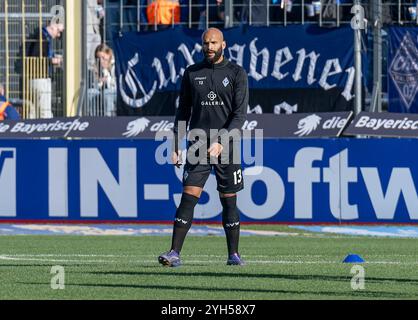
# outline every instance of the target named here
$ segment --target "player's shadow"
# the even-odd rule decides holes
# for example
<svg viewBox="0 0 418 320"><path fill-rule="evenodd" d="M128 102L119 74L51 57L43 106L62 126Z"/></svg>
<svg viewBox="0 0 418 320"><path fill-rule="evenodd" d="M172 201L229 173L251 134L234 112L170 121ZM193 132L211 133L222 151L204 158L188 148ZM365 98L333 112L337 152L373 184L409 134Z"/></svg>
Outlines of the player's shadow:
<svg viewBox="0 0 418 320"><path fill-rule="evenodd" d="M155 275L161 277L183 277L187 278L194 277L199 277L234 278L271 279L273 281L279 280L310 281L333 281L350 283L352 277L346 276L320 275L298 275L276 274L262 274L221 272L217 273L213 272L181 272L175 273L128 271L92 271L87 274L109 276L113 275L118 276L144 276ZM415 298L418 296L405 293L394 292L366 291L353 291L349 293L340 292L322 291L315 292L309 291L301 291L270 289L255 289L233 288L224 289L220 288L187 287L152 285L145 285L146 288L153 289L194 290L199 291L199 290L216 291L220 292L227 291L286 294L302 295L333 296L337 297L352 296L362 298L376 298L383 299L404 298L402 299ZM407 283L418 285L418 279L388 278L367 277L367 283L380 283L384 282ZM122 284L118 285L110 284L110 286L116 286L128 287L132 285ZM140 285L141 289L144 286Z"/></svg>
<svg viewBox="0 0 418 320"><path fill-rule="evenodd" d="M129 271L92 271L87 274L102 275L112 275L119 276L128 275L139 276L156 275L161 277L166 276L187 277L187 278L199 276L204 277L211 277L222 278L220 277L232 278L236 277L241 278L250 278L280 280L302 280L333 281L346 282L351 280L351 276L316 275L298 275L276 274L237 273L205 272L181 272L175 273L151 272ZM392 278L388 278L366 277L367 282L388 282L418 284L418 279ZM154 271L155 267L153 267Z"/></svg>
<svg viewBox="0 0 418 320"><path fill-rule="evenodd" d="M365 291L339 291L341 292L333 291L320 291L286 290L274 289L252 288L240 288L236 287L218 288L201 286L167 285L145 285L135 284L113 283L102 284L82 283L66 283L66 287L88 287L101 288L124 289L164 290L171 290L177 292L180 290L192 291L215 292L222 293L220 292L231 293L235 292L238 293L257 293L280 294L287 295L291 294L297 296L310 295L334 297L366 298L385 299L404 299L417 298L417 296L405 293L393 292ZM18 283L29 285L43 285L43 283L36 283L20 282Z"/></svg>

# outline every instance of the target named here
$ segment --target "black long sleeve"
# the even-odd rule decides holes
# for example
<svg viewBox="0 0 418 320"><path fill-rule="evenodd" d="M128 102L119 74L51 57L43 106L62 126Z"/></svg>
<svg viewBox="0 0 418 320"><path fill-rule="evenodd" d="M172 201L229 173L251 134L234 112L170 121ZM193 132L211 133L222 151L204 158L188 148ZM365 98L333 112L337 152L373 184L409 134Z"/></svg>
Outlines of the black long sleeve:
<svg viewBox="0 0 418 320"><path fill-rule="evenodd" d="M178 152L179 144L179 140L183 139L186 133L186 129L190 120L192 108L191 90L190 85L189 72L190 71L186 70L182 79L180 95L179 100L179 106L176 112L174 131L174 150Z"/></svg>
<svg viewBox="0 0 418 320"><path fill-rule="evenodd" d="M240 68L238 71L237 75L235 79L233 97L233 108L228 121L229 123L225 129L228 131L235 130L233 129L241 130L243 126L247 116L247 111L249 102L249 98L248 77L244 69ZM218 136L222 139L222 131ZM226 132L223 134L227 134Z"/></svg>
<svg viewBox="0 0 418 320"><path fill-rule="evenodd" d="M185 71L181 87L179 106L176 114L174 131L175 137L180 139L184 136L185 132L180 132L190 121L189 130L200 129L206 133L207 137L212 139L217 137L219 139L229 131L234 129L241 130L246 118L249 97L248 78L244 69L236 64L225 59L220 63L214 65L204 61L191 66ZM212 130L220 132L214 136ZM184 125L180 125L182 120Z"/></svg>

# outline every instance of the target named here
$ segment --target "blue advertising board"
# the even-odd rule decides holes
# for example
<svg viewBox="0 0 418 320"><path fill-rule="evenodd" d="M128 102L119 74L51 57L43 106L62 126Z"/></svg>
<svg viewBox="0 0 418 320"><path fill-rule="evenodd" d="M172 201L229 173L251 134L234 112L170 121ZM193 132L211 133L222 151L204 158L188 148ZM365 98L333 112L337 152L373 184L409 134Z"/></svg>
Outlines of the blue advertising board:
<svg viewBox="0 0 418 320"><path fill-rule="evenodd" d="M418 143L417 139L309 139L305 140L287 139L267 139L243 142L243 151L245 189L239 194L238 205L243 222L266 223L418 223L418 167L416 162ZM182 189L181 182L183 171L163 162L169 143L150 140L31 140L1 140L0 145L0 221L127 222L171 222L180 200ZM220 221L222 208L218 198L215 175L211 175L195 214L196 221L212 222Z"/></svg>

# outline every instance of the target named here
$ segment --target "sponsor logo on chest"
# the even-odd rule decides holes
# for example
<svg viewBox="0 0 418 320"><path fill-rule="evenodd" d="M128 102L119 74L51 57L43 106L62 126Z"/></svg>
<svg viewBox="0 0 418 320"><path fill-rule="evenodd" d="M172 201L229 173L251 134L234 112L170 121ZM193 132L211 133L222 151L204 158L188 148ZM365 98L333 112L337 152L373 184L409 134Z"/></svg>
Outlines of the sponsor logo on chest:
<svg viewBox="0 0 418 320"><path fill-rule="evenodd" d="M203 106L224 106L224 102L222 101L218 101L217 98L218 97L217 94L212 91L207 95L207 98L210 100L202 101L201 104Z"/></svg>

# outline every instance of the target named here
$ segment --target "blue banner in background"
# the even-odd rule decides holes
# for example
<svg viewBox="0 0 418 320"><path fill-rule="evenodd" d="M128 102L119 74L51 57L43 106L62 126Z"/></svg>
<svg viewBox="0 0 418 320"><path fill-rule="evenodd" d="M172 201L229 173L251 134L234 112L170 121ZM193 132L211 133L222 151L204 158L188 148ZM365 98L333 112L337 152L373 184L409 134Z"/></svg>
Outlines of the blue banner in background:
<svg viewBox="0 0 418 320"><path fill-rule="evenodd" d="M418 139L312 139L306 140L264 139L262 156L255 164L245 158L244 173L245 189L239 194L238 205L243 222L262 223L418 223L418 168L416 160L418 156ZM1 140L0 145L0 221L45 221L84 222L171 222L181 198L183 171L168 164L159 164L157 155L162 153L161 143L152 140L64 141L13 141ZM195 219L205 222L217 222L221 220L221 206L216 188L216 178L211 174L201 200L195 211Z"/></svg>
<svg viewBox="0 0 418 320"><path fill-rule="evenodd" d="M418 29L415 27L389 27L389 36L390 42L388 62L388 79L389 111L399 113L418 113L418 99L417 95L418 87Z"/></svg>
<svg viewBox="0 0 418 320"><path fill-rule="evenodd" d="M239 27L223 30L227 46L225 54L228 59L242 66L248 72L250 90L288 90L280 95L289 95L290 99L305 105L303 112L309 112L309 104L313 105L316 97L321 96L322 100L315 103L325 106L323 111L336 111L336 99L344 100L346 104L352 100L354 73L353 32L351 28L345 27L331 29L308 25L297 25L284 27ZM161 110L161 104L175 104L185 67L203 60L201 41L202 31L184 28L174 28L158 32L124 33L114 41L119 94L119 102L131 108L142 108L151 102L161 114L168 114ZM311 90L302 101L304 94L297 90ZM263 111L273 112L274 103L270 109L263 107ZM164 100L158 99L163 93L166 97L171 94L169 98ZM278 105L289 101L276 101ZM255 102L254 107L258 104L263 102ZM339 110L347 110L343 106ZM344 105L340 100L339 105Z"/></svg>

